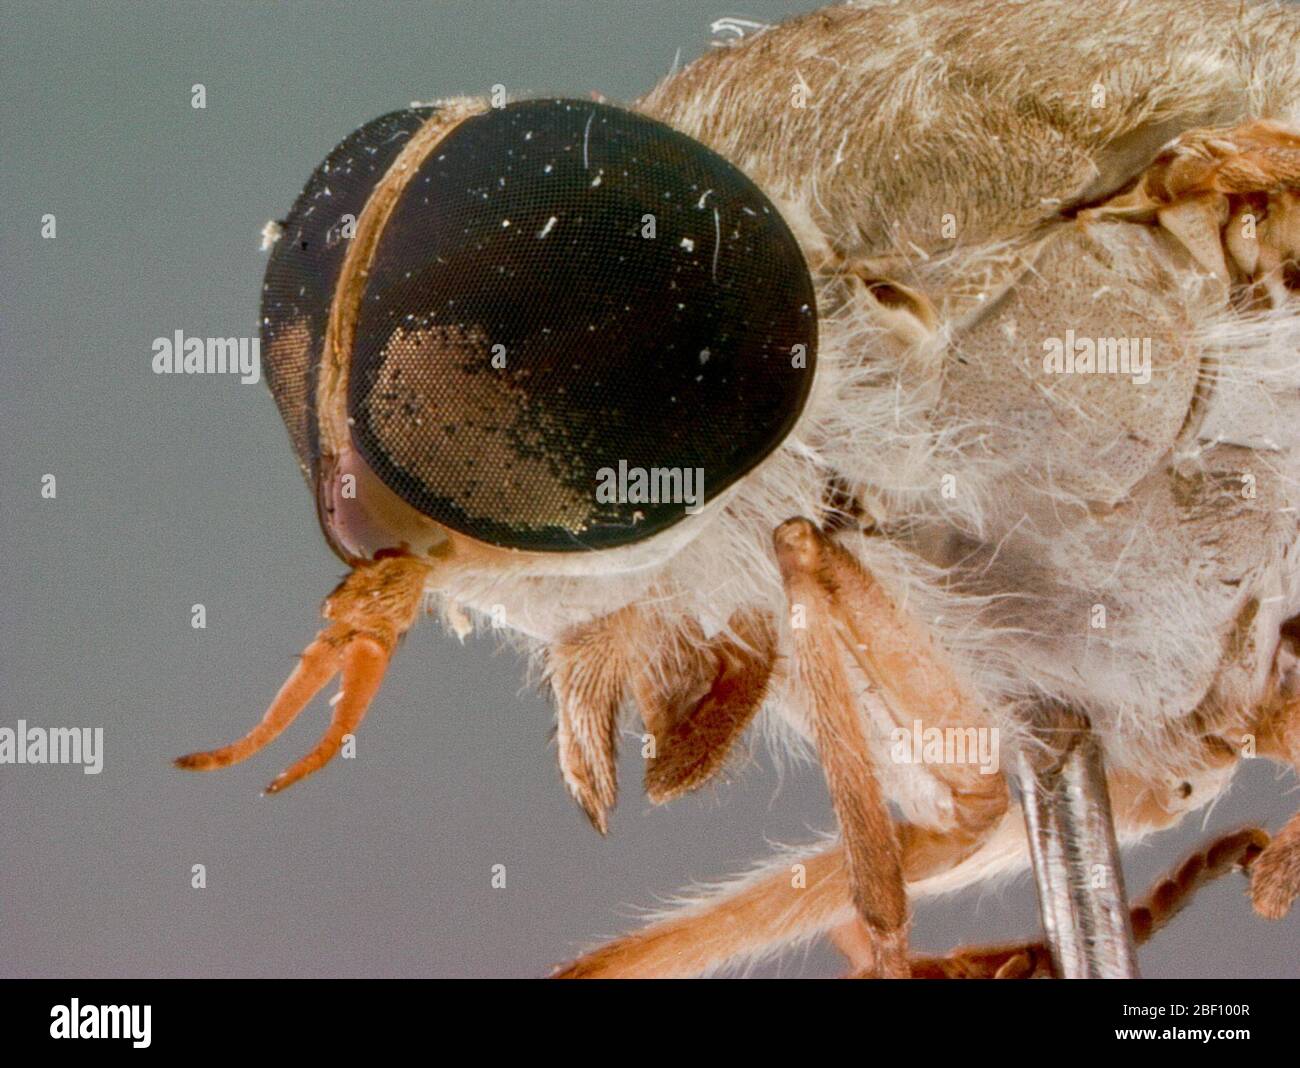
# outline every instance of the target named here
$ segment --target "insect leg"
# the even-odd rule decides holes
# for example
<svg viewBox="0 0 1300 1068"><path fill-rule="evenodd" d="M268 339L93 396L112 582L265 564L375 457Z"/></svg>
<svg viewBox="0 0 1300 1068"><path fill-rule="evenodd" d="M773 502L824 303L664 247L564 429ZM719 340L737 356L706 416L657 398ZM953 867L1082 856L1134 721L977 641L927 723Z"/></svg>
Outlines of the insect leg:
<svg viewBox="0 0 1300 1068"><path fill-rule="evenodd" d="M1254 864L1252 871L1252 900L1256 912L1267 919L1279 919L1285 916L1300 892L1300 813L1296 813L1283 827ZM1260 753L1288 763L1300 774L1300 699L1293 698L1282 702L1266 721L1264 735L1261 739Z"/></svg>
<svg viewBox="0 0 1300 1068"><path fill-rule="evenodd" d="M933 828L909 824L895 830L883 801L836 642L845 641L868 677L903 711L935 724L970 726L983 722L980 706L964 690L930 637L895 607L855 560L804 520L792 520L777 531L777 549L791 602L803 605L807 627L795 628L796 658L810 700L813 724L845 842L796 864L776 863L771 873L720 894L705 907L692 908L597 949L560 971L561 976L688 976L778 944L812 936L853 919L853 905L865 919L875 973L906 974L906 894L901 880L925 882L971 858L1007 820L1007 792L1004 777L960 764L935 769L953 796L951 827ZM1022 854L1024 837L1011 826L997 852L1008 857Z"/></svg>
<svg viewBox="0 0 1300 1068"><path fill-rule="evenodd" d="M679 912L598 947L553 973L555 978L681 978L698 976L738 958L759 956L773 948L819 935L833 924L845 921L853 914L842 844L832 843L816 849L784 855L726 890L685 906Z"/></svg>
<svg viewBox="0 0 1300 1068"><path fill-rule="evenodd" d="M592 950L555 972L556 978L661 978L698 976L728 964L759 959L769 953L854 923L854 969L875 969L869 932L857 917L852 899L843 843L835 842L778 855L756 870L718 887L682 895L682 903L671 913ZM1025 855L1024 826L1018 808L1012 805L985 841L983 847L964 861L955 859L948 871L934 871L934 855L902 854L904 874L913 893L920 895L946 892L994 874L1019 869ZM924 868L926 876L913 873Z"/></svg>
<svg viewBox="0 0 1300 1068"><path fill-rule="evenodd" d="M777 531L779 558L783 539L797 539L808 559L806 564L829 597L829 605L845 645L897 724L915 721L926 727L977 732L986 719L977 701L967 693L929 634L903 613L849 552L823 536L808 521L796 520ZM916 879L950 867L976 851L1007 809L1007 786L1002 776L970 761L934 764L929 769L949 788L952 801L951 825L939 829L908 823L897 829L907 878ZM858 971L863 970L871 940L862 925L853 920L832 934Z"/></svg>
<svg viewBox="0 0 1300 1068"><path fill-rule="evenodd" d="M874 956L874 973L883 977L906 977L908 912L899 838L877 780L870 749L838 650L833 588L826 578L823 556L824 539L809 521L792 519L778 528L775 538L777 556L792 611L802 610L802 625L793 626L796 673L844 841L852 900L868 931Z"/></svg>
<svg viewBox="0 0 1300 1068"><path fill-rule="evenodd" d="M1129 913L1136 944L1145 944L1189 904L1199 889L1232 870L1249 869L1269 841L1268 835L1258 828L1248 828L1216 839L1186 859L1175 872L1159 881ZM1041 943L961 948L941 958L913 958L912 973L914 978L1027 978L1051 975L1051 962L1047 946Z"/></svg>
<svg viewBox="0 0 1300 1068"><path fill-rule="evenodd" d="M950 790L951 816L947 826L937 828L908 823L898 828L908 880L917 880L945 870L976 851L1007 810L1008 792L1005 778L992 766L981 764L975 755L977 731L988 729L986 712L962 682L931 634L896 604L851 553L819 532L807 520L794 520L782 527L815 547L817 579L830 596L830 606L842 640L896 726L934 728L962 736L964 752L959 756L954 747L954 760L927 764L925 768Z"/></svg>

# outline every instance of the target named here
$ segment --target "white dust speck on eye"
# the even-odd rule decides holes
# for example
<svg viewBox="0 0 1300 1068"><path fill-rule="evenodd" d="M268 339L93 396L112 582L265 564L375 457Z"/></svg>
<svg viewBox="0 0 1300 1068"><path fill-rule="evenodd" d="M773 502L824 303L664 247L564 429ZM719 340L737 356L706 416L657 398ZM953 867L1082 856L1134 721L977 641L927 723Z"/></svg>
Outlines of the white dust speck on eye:
<svg viewBox="0 0 1300 1068"><path fill-rule="evenodd" d="M508 219L503 219L500 225L504 228L508 228L511 224L511 221Z"/></svg>
<svg viewBox="0 0 1300 1068"><path fill-rule="evenodd" d="M688 252L693 252L695 248L695 243L690 237L683 237L679 246Z"/></svg>
<svg viewBox="0 0 1300 1068"><path fill-rule="evenodd" d="M713 208L715 235L715 246L713 255L711 275L715 283L717 279L717 269L720 250L720 218L718 210Z"/></svg>
<svg viewBox="0 0 1300 1068"><path fill-rule="evenodd" d="M261 240L260 247L261 251L266 251L272 248L275 243L279 241L283 234L283 228L281 224L274 220L269 220L264 226L261 231Z"/></svg>
<svg viewBox="0 0 1300 1068"><path fill-rule="evenodd" d="M711 356L711 350L708 348L704 348L699 353L699 361L701 365L706 364Z"/></svg>
<svg viewBox="0 0 1300 1068"><path fill-rule="evenodd" d="M603 180L603 172L599 172L589 185L593 188L600 186Z"/></svg>
<svg viewBox="0 0 1300 1068"><path fill-rule="evenodd" d="M705 207L706 200L713 191L711 188L704 192L697 203L697 208L702 209Z"/></svg>
<svg viewBox="0 0 1300 1068"><path fill-rule="evenodd" d="M544 239L550 234L557 222L557 217L551 215L547 222L537 235L538 239Z"/></svg>
<svg viewBox="0 0 1300 1068"><path fill-rule="evenodd" d="M544 166L543 171L544 174L548 174L552 173L553 165L548 163Z"/></svg>
<svg viewBox="0 0 1300 1068"><path fill-rule="evenodd" d="M533 138L533 131L530 130L525 132L524 140L529 141Z"/></svg>

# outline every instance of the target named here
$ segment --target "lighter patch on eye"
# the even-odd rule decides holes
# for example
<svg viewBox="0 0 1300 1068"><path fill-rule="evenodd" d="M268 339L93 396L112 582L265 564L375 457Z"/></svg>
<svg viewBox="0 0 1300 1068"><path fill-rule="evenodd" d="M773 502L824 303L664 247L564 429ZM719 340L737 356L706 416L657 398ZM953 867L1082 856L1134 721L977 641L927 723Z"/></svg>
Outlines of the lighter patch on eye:
<svg viewBox="0 0 1300 1068"><path fill-rule="evenodd" d="M504 373L493 368L490 340L479 326L439 325L410 331L399 327L389 338L374 384L363 402L369 429L382 444L386 457L433 496L445 498L471 518L533 530L554 525L578 532L590 521L595 508L594 491L588 496L573 488L584 475L573 457L555 451L552 443L563 438L564 429Z"/></svg>
<svg viewBox="0 0 1300 1068"><path fill-rule="evenodd" d="M268 385L289 431L301 466L306 469L308 448L307 443L307 429L310 417L307 384L307 371L312 358L312 336L309 320L304 316L283 324L277 323L267 344L263 362Z"/></svg>

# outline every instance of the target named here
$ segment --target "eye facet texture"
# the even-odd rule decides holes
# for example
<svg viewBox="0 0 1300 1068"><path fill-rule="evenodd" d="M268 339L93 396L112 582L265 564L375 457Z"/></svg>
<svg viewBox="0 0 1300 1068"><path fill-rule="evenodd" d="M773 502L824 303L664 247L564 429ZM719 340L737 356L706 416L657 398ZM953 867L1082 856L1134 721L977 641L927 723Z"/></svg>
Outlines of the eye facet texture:
<svg viewBox="0 0 1300 1068"><path fill-rule="evenodd" d="M281 226L280 238L272 248L264 278L261 311L261 350L266 378L289 432L300 466L311 480L315 475L318 456L315 409L316 377L335 288L349 244L349 218L358 219L375 187L411 137L435 111L434 107L421 107L385 114L357 130L336 147L314 173Z"/></svg>
<svg viewBox="0 0 1300 1068"><path fill-rule="evenodd" d="M424 514L477 539L514 548L559 551L611 546L640 539L681 519L686 502L602 499L619 468L702 473L704 496L713 497L771 452L793 425L809 389L816 335L814 294L801 251L774 207L742 173L698 143L659 123L607 105L549 99L519 103L466 119L435 147L408 184L380 239L359 313L347 401L357 448L390 487Z"/></svg>
<svg viewBox="0 0 1300 1068"><path fill-rule="evenodd" d="M640 540L677 522L746 474L789 434L809 393L815 361L816 317L812 282L797 242L773 205L738 169L696 141L658 122L608 105L542 99L470 115L437 140L407 176L364 269L348 366L347 410L354 447L385 484L419 512L463 534L498 546L539 551L598 549ZM318 171L296 205L267 274L264 346L275 369L267 373L300 455L315 464L315 371L347 241L331 241L341 211L359 216L377 181L428 111L388 115L357 132Z"/></svg>

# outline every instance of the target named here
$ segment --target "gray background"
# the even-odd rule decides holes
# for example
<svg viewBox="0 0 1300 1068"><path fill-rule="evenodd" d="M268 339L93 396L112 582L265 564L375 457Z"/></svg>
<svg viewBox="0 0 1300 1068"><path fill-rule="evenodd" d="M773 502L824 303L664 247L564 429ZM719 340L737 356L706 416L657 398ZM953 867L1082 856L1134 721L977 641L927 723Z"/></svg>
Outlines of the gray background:
<svg viewBox="0 0 1300 1068"><path fill-rule="evenodd" d="M469 2L360 5L22 5L6 0L0 22L0 540L0 725L103 726L106 766L97 778L72 767L0 766L0 974L23 976L535 976L689 881L738 871L777 842L803 842L833 824L818 770L803 766L779 775L761 751L735 781L660 810L639 796L639 754L625 744L623 796L607 841L590 830L559 784L546 702L523 685L519 659L482 639L461 647L428 623L409 636L359 737L359 755L272 799L259 790L316 740L326 714L318 701L278 744L242 766L203 777L172 770L171 756L234 739L258 718L316 628L318 605L342 571L319 537L313 511L267 388L226 379L152 375L150 341L160 334L255 335L265 220L283 215L313 168L339 139L366 120L412 101L505 85L511 91L632 98L708 46L708 23L724 14L775 20L815 4ZM1272 926L1252 917L1238 877L1213 887L1141 957L1147 976L1296 976L1300 916ZM1142 888L1209 832L1259 820L1275 828L1297 804L1291 779L1258 762L1207 818L1150 841L1128 859L1129 887ZM915 943L931 950L1031 933L1037 922L1027 878L917 908ZM835 974L837 956L815 947L765 974ZM58 239L40 240L39 218L57 213ZM208 629L190 629L190 605L207 605ZM58 475L57 500L39 498L40 477ZM207 85L208 110L190 108L192 83ZM190 889L191 864L207 865L208 888ZM489 889L495 863L507 865L508 889Z"/></svg>

